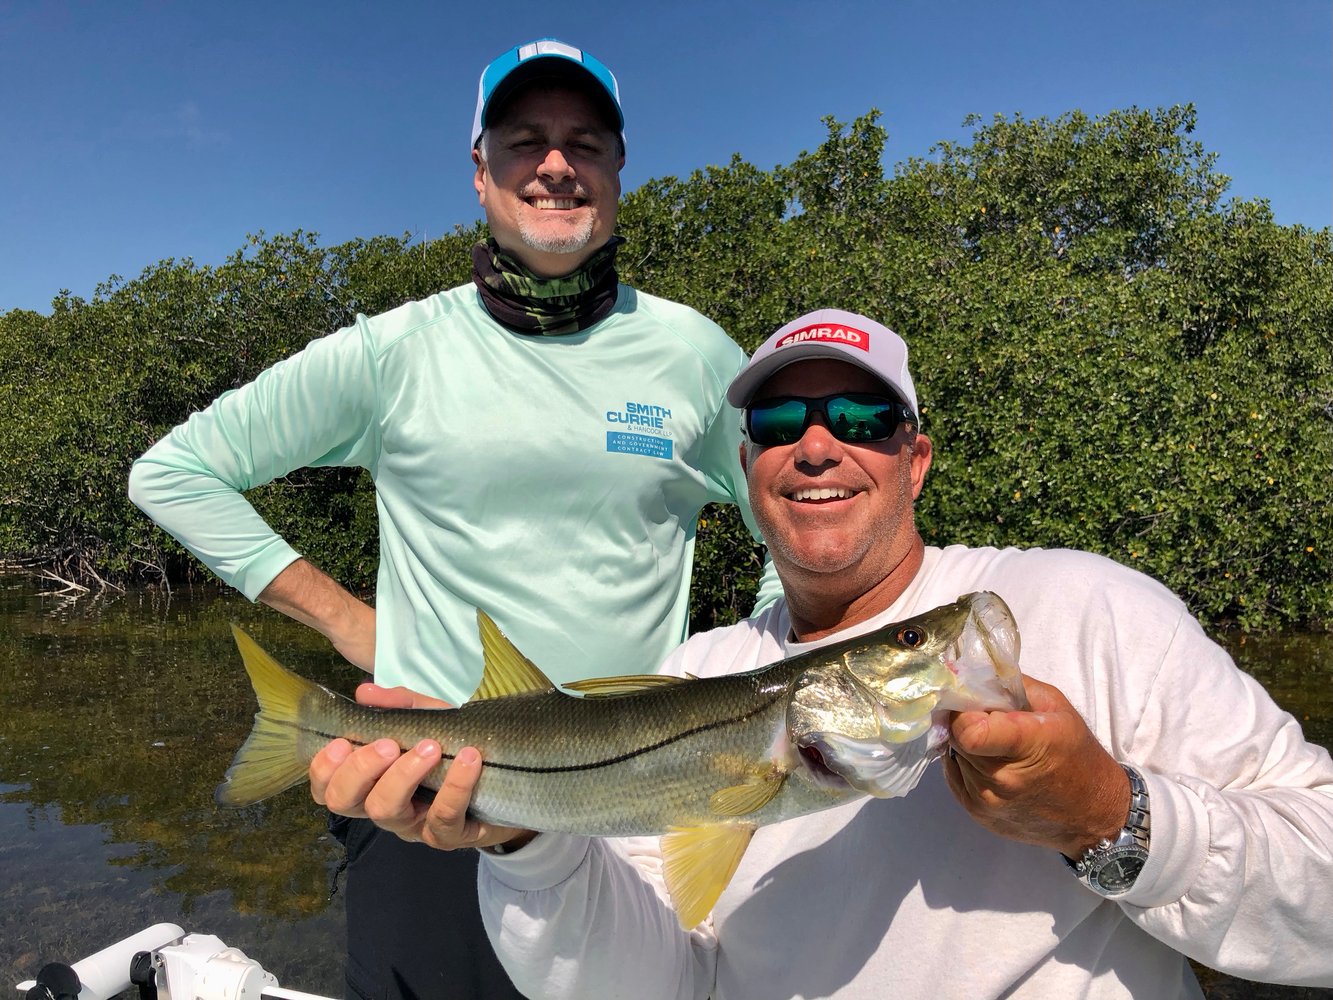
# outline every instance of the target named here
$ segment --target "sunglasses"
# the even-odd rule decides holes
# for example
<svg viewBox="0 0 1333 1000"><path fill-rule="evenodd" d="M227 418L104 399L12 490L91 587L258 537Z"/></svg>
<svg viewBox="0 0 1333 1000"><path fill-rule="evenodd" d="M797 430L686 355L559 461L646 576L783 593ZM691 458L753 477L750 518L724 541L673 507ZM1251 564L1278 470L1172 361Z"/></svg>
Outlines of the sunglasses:
<svg viewBox="0 0 1333 1000"><path fill-rule="evenodd" d="M839 441L851 443L872 443L886 440L893 436L902 423L917 425L916 416L906 404L892 397L872 394L842 393L819 398L787 396L753 402L745 409L745 430L750 441L761 446L783 445L798 441L808 428L815 414L821 415L833 436Z"/></svg>

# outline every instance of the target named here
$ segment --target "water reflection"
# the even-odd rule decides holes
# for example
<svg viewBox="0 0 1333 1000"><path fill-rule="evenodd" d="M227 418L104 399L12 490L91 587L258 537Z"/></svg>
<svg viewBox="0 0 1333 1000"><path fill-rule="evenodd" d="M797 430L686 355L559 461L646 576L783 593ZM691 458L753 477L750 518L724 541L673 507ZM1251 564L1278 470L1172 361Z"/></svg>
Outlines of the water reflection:
<svg viewBox="0 0 1333 1000"><path fill-rule="evenodd" d="M0 972L14 982L37 971L33 961L71 960L159 920L170 920L251 952L293 987L338 992L341 909L328 903L331 876L340 854L324 834L323 811L298 791L241 811L215 807L211 792L248 731L255 705L226 623L236 620L307 675L349 691L360 672L338 660L314 634L240 598L207 591L132 594L78 600L41 598L29 580L0 577L0 845L0 894L9 905L0 908Z"/></svg>
<svg viewBox="0 0 1333 1000"><path fill-rule="evenodd" d="M340 898L329 901L329 883L340 854L325 835L322 811L297 790L241 811L214 807L211 793L249 730L255 704L226 624L235 620L291 667L337 690L350 691L362 674L333 654L319 636L243 599L208 589L69 598L42 597L30 578L0 576L0 973L15 984L48 960L73 960L157 921L173 921L192 931L211 933L257 957L288 987L336 995L341 991L342 912ZM1244 668L1258 677L1316 741L1333 747L1333 637L1292 635L1225 639ZM1333 996L1333 991L1293 991L1245 984L1201 971L1212 998Z"/></svg>

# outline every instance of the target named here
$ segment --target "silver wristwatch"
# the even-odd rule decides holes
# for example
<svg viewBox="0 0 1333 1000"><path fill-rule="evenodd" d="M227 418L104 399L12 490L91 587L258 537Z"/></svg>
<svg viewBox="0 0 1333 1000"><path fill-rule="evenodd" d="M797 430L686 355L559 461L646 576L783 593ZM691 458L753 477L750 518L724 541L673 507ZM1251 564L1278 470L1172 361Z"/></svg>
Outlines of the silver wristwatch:
<svg viewBox="0 0 1333 1000"><path fill-rule="evenodd" d="M1103 839L1093 847L1087 849L1077 861L1066 861L1081 881L1094 891L1107 898L1117 898L1129 892L1147 861L1150 837L1150 817L1148 789L1138 771L1122 762L1122 766L1129 779L1131 790L1131 802L1126 824L1115 839Z"/></svg>

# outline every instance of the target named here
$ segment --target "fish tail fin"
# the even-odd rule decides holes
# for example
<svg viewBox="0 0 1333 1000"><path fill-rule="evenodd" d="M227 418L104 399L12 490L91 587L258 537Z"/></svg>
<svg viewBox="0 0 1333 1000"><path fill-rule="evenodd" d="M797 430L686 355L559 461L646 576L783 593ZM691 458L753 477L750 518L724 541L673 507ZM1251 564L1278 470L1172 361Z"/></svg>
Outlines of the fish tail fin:
<svg viewBox="0 0 1333 1000"><path fill-rule="evenodd" d="M308 762L300 753L298 740L302 731L301 706L310 694L329 696L320 686L287 670L246 633L233 624L232 630L259 704L252 731L236 755L222 782L214 792L217 804L238 807L253 804L278 793L304 780L308 771Z"/></svg>

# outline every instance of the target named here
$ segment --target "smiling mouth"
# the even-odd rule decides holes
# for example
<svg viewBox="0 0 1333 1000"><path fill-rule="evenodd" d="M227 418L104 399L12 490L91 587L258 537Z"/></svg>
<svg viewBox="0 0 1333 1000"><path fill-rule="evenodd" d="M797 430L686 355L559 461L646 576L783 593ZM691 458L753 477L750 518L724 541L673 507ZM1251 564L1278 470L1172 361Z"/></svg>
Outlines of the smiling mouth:
<svg viewBox="0 0 1333 1000"><path fill-rule="evenodd" d="M530 197L525 200L529 205L539 210L573 210L581 207L585 204L582 199L571 197L546 197Z"/></svg>
<svg viewBox="0 0 1333 1000"><path fill-rule="evenodd" d="M853 497L858 491L842 487L821 487L817 488L805 488L787 494L787 499L798 502L818 502L849 499Z"/></svg>

